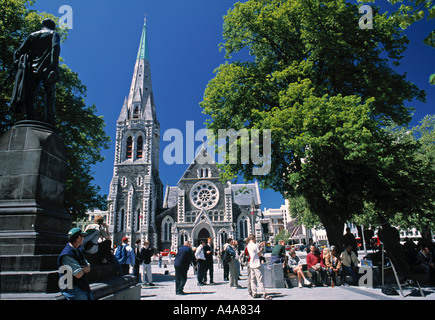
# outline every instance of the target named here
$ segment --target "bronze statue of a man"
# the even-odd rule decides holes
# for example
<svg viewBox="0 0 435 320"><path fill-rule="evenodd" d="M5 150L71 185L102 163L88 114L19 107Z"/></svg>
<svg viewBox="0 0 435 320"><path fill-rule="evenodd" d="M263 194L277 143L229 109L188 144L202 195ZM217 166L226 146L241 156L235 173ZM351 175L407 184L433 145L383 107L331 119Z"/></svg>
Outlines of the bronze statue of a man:
<svg viewBox="0 0 435 320"><path fill-rule="evenodd" d="M42 29L38 31L31 33L14 55L14 62L17 67L17 73L11 101L11 107L14 112L19 113L25 113L28 120L43 120L55 126L55 113L54 109L55 95L55 83L59 81L58 67L60 50L60 37L58 33L54 31L56 26L55 22L50 19L45 19L42 23ZM42 83L43 85L46 97L45 106L45 119L38 119L38 115L34 101Z"/></svg>

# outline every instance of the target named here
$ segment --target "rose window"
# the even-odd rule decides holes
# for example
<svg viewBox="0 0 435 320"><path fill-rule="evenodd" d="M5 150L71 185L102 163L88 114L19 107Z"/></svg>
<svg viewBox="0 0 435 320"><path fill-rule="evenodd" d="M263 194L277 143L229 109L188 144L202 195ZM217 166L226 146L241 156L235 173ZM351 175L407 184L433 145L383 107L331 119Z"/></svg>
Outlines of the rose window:
<svg viewBox="0 0 435 320"><path fill-rule="evenodd" d="M199 182L192 187L190 195L191 201L196 208L205 210L213 208L217 203L219 199L219 193L217 187L212 183L208 181Z"/></svg>

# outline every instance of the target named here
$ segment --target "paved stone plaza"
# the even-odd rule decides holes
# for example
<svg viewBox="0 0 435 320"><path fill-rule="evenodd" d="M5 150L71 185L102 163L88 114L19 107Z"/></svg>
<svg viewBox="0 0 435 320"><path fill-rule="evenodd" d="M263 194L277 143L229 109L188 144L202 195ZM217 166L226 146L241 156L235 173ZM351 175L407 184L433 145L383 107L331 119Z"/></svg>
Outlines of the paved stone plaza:
<svg viewBox="0 0 435 320"><path fill-rule="evenodd" d="M175 294L175 273L173 265L167 265L167 269L162 266L167 262L165 260L160 269L155 261L152 265L154 287L143 286L141 292L141 300L215 300L260 301L264 299L254 299L249 296L247 288L247 269L242 270L240 284L243 288L239 289L230 288L228 281L223 281L223 269L214 264L214 279L215 285L197 286L197 280L192 268L189 269L188 278L184 291L188 294L181 296ZM267 293L275 300L406 300L435 300L435 287L422 287L426 297L421 297L409 287L404 289L404 293L405 297L400 296L389 296L382 293L380 288L375 288L371 289L352 286L340 286L330 287L325 287L281 288L277 289L273 288L266 288ZM170 272L165 276L165 271Z"/></svg>

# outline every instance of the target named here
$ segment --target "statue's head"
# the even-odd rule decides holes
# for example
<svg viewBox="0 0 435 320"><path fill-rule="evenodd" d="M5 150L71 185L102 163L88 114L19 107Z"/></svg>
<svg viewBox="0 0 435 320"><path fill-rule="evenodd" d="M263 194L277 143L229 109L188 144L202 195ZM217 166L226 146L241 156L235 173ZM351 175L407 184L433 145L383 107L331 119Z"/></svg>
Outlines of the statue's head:
<svg viewBox="0 0 435 320"><path fill-rule="evenodd" d="M55 22L52 20L47 18L42 21L42 25L47 28L51 30L55 30L56 26Z"/></svg>

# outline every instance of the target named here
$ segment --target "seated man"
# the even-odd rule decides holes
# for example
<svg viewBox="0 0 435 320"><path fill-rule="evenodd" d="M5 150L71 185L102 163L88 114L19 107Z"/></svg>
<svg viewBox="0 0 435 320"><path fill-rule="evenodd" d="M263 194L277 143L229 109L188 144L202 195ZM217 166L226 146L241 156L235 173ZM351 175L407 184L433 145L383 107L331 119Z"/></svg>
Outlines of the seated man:
<svg viewBox="0 0 435 320"><path fill-rule="evenodd" d="M82 245L85 233L79 228L72 228L68 234L68 243L59 256L57 264L59 269L63 266L67 266L72 273L73 277L73 281L70 287L61 288L62 295L68 300L94 300L86 275L91 270L88 261L84 258L83 254L79 248ZM64 276L61 273L60 276Z"/></svg>
<svg viewBox="0 0 435 320"><path fill-rule="evenodd" d="M307 266L309 271L312 275L312 286L315 287L319 281L319 283L323 280L323 286L327 286L325 281L326 279L325 270L322 268L320 255L315 246L311 244L310 249L310 253L307 255L306 260ZM320 279L317 279L319 275Z"/></svg>
<svg viewBox="0 0 435 320"><path fill-rule="evenodd" d="M418 254L418 260L421 266L424 268L426 276L429 281L430 285L434 283L435 273L435 265L433 261L433 257L432 254L427 246L424 246L420 252Z"/></svg>
<svg viewBox="0 0 435 320"><path fill-rule="evenodd" d="M285 259L285 241L280 239L279 244L275 245L273 250L271 254L271 262L274 263L284 263Z"/></svg>
<svg viewBox="0 0 435 320"><path fill-rule="evenodd" d="M342 252L340 258L342 262L343 273L342 276L342 284L345 285L344 279L346 275L350 275L352 279L351 285L357 285L358 281L358 265L359 261L354 251L352 251L352 245L348 244L345 248L345 251Z"/></svg>

